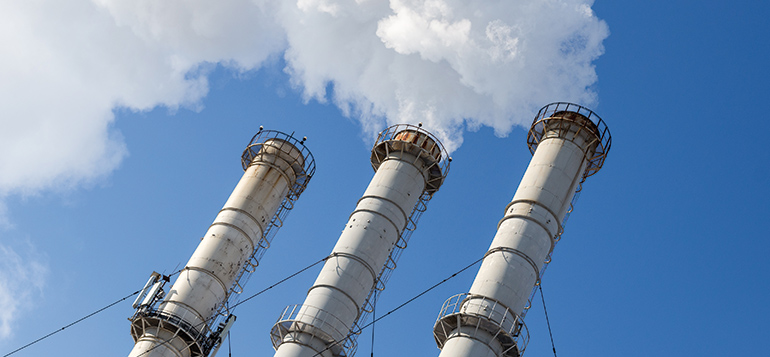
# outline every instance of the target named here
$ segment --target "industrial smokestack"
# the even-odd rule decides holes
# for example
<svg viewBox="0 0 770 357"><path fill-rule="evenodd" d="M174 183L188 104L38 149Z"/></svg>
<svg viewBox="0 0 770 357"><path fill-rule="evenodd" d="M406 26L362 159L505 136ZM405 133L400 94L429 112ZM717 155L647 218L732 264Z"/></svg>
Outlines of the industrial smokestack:
<svg viewBox="0 0 770 357"><path fill-rule="evenodd" d="M406 244L409 235L415 228L416 221L425 210L427 202L443 183L451 161L440 142L431 134L417 126L407 125L394 125L380 133L372 151L371 160L375 174L363 196L359 201L337 243L302 305L289 306L272 329L271 338L276 351L275 357L352 357L355 351L357 323L362 323L374 304L375 291L384 289L385 282L395 266L395 261Z"/></svg>
<svg viewBox="0 0 770 357"><path fill-rule="evenodd" d="M221 338L234 322L234 316L227 313L225 306L231 296L242 291L242 285L256 266L286 215L305 188L315 170L314 158L302 143L289 135L275 131L265 131L261 130L254 136L242 156L242 163L245 173L188 262L167 295L162 288L168 278L154 273L135 302L136 313L132 316L131 333L136 343L129 357L183 357L207 356L218 348Z"/></svg>
<svg viewBox="0 0 770 357"><path fill-rule="evenodd" d="M604 122L587 108L568 103L552 103L541 109L535 118L528 135L528 144L533 157L511 203L506 207L505 215L498 225L497 232L469 292L451 297L445 302L434 328L434 336L441 351L440 357L518 357L525 350L529 336L522 319L534 286L538 284L555 245L562 233L564 220L572 208L573 199L587 177L597 172L602 166L611 143L611 136Z"/></svg>

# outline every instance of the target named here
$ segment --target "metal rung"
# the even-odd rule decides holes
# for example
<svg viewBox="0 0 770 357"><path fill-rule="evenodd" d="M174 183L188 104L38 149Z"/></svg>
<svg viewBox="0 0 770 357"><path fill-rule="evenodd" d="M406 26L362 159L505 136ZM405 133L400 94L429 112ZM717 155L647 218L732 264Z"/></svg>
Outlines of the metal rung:
<svg viewBox="0 0 770 357"><path fill-rule="evenodd" d="M271 223L274 227L278 228L282 227L283 223L282 218L281 220L280 214L276 214L271 221Z"/></svg>
<svg viewBox="0 0 770 357"><path fill-rule="evenodd" d="M243 288L240 284L239 282L235 282L231 291L236 294L240 294L243 292Z"/></svg>

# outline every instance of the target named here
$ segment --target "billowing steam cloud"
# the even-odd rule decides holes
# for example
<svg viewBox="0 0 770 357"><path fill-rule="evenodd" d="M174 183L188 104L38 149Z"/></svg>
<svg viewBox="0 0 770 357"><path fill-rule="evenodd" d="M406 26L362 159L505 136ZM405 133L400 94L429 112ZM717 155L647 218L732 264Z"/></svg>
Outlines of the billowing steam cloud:
<svg viewBox="0 0 770 357"><path fill-rule="evenodd" d="M595 95L589 88L597 79L591 62L603 52L601 43L608 34L607 26L595 17L590 7L592 1L577 0L481 1L440 0L391 0L388 7L383 1L363 0L351 1L302 0L285 8L282 24L288 37L287 69L307 98L323 100L330 94L325 92L329 81L334 85L333 100L346 114L360 117L365 128L374 131L382 128L383 122L425 122L431 130L438 131L450 151L459 146L464 122L472 129L481 125L492 126L499 135L507 134L514 125L530 120L534 109L555 100L569 100L589 104L594 104Z"/></svg>
<svg viewBox="0 0 770 357"><path fill-rule="evenodd" d="M217 63L237 71L257 69L270 57L284 56L291 81L307 100L333 101L345 114L359 119L367 132L375 132L387 123L423 121L452 151L462 143L462 131L488 125L503 136L515 125L528 121L537 107L556 100L569 100L592 105L596 99L591 87L597 79L591 62L602 53L602 42L608 35L607 26L591 12L592 0L530 0L506 1L434 0L217 0L38 0L0 2L0 79L0 196L79 184L101 177L115 169L127 152L119 133L112 128L114 108L142 111L159 106L196 108L208 90L206 69Z"/></svg>

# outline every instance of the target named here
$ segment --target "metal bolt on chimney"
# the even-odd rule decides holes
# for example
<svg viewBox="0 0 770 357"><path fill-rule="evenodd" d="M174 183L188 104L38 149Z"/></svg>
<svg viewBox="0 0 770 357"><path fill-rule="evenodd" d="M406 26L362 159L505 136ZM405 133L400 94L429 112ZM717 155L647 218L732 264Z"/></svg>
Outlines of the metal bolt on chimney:
<svg viewBox="0 0 770 357"><path fill-rule="evenodd" d="M533 157L510 204L505 208L505 215L499 223L497 232L469 292L451 297L444 304L434 327L434 336L441 353L439 357L518 357L524 352L529 336L523 321L534 286L539 283L545 268L562 233L565 220L572 208L576 192L580 191L584 180L598 171L602 166L611 144L611 136L604 122L590 110L578 105L560 102L547 105L538 112L528 134L528 144Z"/></svg>
<svg viewBox="0 0 770 357"><path fill-rule="evenodd" d="M243 285L255 268L294 203L305 189L315 170L314 158L304 145L304 138L300 141L289 135L276 131L265 130L261 130L254 136L242 155L242 163L245 173L168 293L163 292L163 285L171 279L154 272L134 303L135 313L131 318L131 333L136 343L129 357L181 357L214 356L222 339L236 318L226 310L226 303L242 290Z"/></svg>
<svg viewBox="0 0 770 357"><path fill-rule="evenodd" d="M397 258L405 247L420 215L425 211L427 202L443 183L451 161L441 143L431 134L417 126L401 124L389 127L379 135L372 151L371 160L375 174L348 221L337 243L302 305L288 306L270 332L277 357L351 357L355 354L358 323L363 323L375 304L375 292L383 289L390 274L395 267Z"/></svg>

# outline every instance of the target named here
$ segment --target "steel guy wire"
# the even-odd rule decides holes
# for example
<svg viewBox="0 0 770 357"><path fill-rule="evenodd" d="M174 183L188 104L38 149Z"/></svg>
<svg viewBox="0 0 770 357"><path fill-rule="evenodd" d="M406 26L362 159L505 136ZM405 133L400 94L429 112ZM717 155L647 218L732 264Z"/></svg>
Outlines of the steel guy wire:
<svg viewBox="0 0 770 357"><path fill-rule="evenodd" d="M142 290L139 290L128 295L106 306L71 323L65 326L21 347L3 356L3 357L7 357L35 344L78 323L91 317L135 295L139 294ZM177 270L177 271L167 276L169 278L181 272L181 270Z"/></svg>
<svg viewBox="0 0 770 357"><path fill-rule="evenodd" d="M548 316L546 307L543 293L542 288L542 282L539 286L540 293L544 309L545 316L549 332L549 334L553 350L554 356L556 357L556 351L554 342L551 328Z"/></svg>
<svg viewBox="0 0 770 357"><path fill-rule="evenodd" d="M3 356L6 357L10 356L47 338L91 317L131 297L140 293L140 289L114 302L91 313L61 328L35 340Z"/></svg>
<svg viewBox="0 0 770 357"><path fill-rule="evenodd" d="M240 301L230 308L231 311L237 307L262 294L275 287L300 274L320 263L328 260L331 256L327 256L305 267L281 280L265 288L243 300ZM150 352L159 347L167 344L177 336L176 334L171 337L162 341L158 344L148 349L137 356L138 357L142 356ZM193 328L198 328L213 321L218 315L215 315L193 326Z"/></svg>
<svg viewBox="0 0 770 357"><path fill-rule="evenodd" d="M342 339L331 344L324 349L310 357L315 357L319 356L324 352L339 344L354 335L360 334L365 329L379 321L387 317L392 313L400 309L421 297L437 287L441 285L482 261L486 257L482 257L454 273L450 276L437 283L406 301L378 318L374 319L369 323L361 327L355 331L351 331Z"/></svg>

